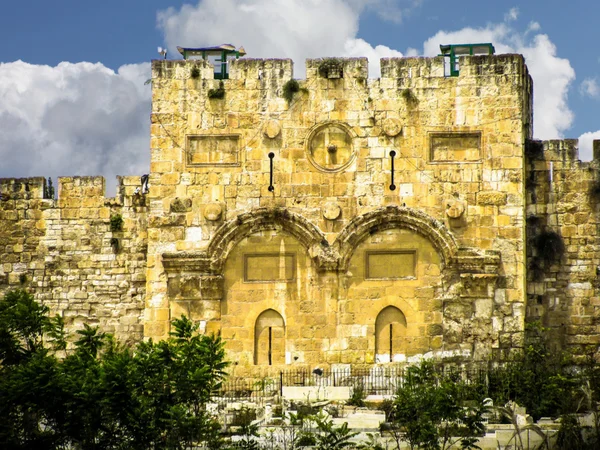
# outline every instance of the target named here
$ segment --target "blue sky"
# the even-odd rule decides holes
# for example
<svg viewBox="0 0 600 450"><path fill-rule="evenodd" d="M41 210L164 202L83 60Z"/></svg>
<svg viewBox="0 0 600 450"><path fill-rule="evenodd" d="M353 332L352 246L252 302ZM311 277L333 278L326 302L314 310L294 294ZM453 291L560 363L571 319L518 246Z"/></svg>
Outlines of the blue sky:
<svg viewBox="0 0 600 450"><path fill-rule="evenodd" d="M589 159L592 136L600 140L600 28L597 24L600 3L587 0L472 1L410 0L216 0L189 1L143 0L107 0L100 2L65 0L52 2L32 0L28 2L4 2L0 57L0 177L104 174L112 185L115 175L147 173L149 162L149 87L142 82L149 77L149 60L158 57L157 46L167 46L171 57L178 57L175 45L202 46L227 42L245 47L250 57L293 57L297 76L302 76L303 58L321 56L369 56L372 76L376 76L379 56L434 55L440 43L493 42L499 52L524 53L535 82L535 133L537 138L583 137L581 159Z"/></svg>

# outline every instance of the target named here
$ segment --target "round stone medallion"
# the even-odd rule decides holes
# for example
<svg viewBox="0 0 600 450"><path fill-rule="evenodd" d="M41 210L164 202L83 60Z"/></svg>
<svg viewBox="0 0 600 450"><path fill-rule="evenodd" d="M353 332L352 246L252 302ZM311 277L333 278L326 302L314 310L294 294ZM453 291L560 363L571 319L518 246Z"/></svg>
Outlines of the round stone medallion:
<svg viewBox="0 0 600 450"><path fill-rule="evenodd" d="M340 206L334 203L328 203L323 206L322 212L325 219L330 220L336 220L341 214L341 210Z"/></svg>
<svg viewBox="0 0 600 450"><path fill-rule="evenodd" d="M218 220L221 216L222 212L222 208L221 205L216 204L207 205L204 211L204 217L209 221L214 221Z"/></svg>
<svg viewBox="0 0 600 450"><path fill-rule="evenodd" d="M386 118L382 124L382 129L386 135L392 137L398 135L402 129L402 125L399 119L393 118Z"/></svg>
<svg viewBox="0 0 600 450"><path fill-rule="evenodd" d="M279 135L281 131L281 127L278 121L276 120L270 120L265 124L264 133L268 138L269 138L273 139Z"/></svg>
<svg viewBox="0 0 600 450"><path fill-rule="evenodd" d="M349 128L339 123L327 123L316 128L311 132L307 140L307 152L309 160L318 168L323 170L333 172L340 171L347 167L352 161L354 157L354 146L352 137Z"/></svg>

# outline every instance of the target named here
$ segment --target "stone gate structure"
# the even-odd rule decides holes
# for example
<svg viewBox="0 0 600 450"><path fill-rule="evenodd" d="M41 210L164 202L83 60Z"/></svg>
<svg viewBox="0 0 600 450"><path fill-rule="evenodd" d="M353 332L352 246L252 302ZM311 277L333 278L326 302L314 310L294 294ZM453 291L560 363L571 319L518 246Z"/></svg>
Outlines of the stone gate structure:
<svg viewBox="0 0 600 450"><path fill-rule="evenodd" d="M148 190L139 176L120 177L116 198L105 198L102 177L59 177L57 200L50 195L45 178L0 179L0 291L23 285L63 317L72 330L89 322L128 341L167 338L171 320L185 313L205 332L221 332L237 374L265 374L287 367L390 364L426 354L481 360L501 358L522 345L526 319L539 320L553 332L556 343L578 355L597 353L600 339L598 164L600 142L595 142L593 162L578 162L577 141L532 141L532 83L522 55L460 56L458 76L445 76L443 57L381 59L381 78L368 80L367 59L307 59L307 79L293 83L293 61L241 59L230 63L228 80L214 79L213 66L202 60L156 60L152 65L151 163Z"/></svg>

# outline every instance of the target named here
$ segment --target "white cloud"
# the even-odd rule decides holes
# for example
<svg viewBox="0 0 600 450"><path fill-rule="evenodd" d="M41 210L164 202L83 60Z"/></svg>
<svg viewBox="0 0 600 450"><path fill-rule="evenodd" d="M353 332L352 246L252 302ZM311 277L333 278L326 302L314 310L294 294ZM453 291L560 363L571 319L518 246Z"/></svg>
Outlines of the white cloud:
<svg viewBox="0 0 600 450"><path fill-rule="evenodd" d="M593 140L600 140L600 130L593 132L589 132L582 134L579 138L579 158L584 161L590 161L593 157Z"/></svg>
<svg viewBox="0 0 600 450"><path fill-rule="evenodd" d="M505 21L516 21L519 15L519 10L517 7L513 7L506 13L504 17Z"/></svg>
<svg viewBox="0 0 600 450"><path fill-rule="evenodd" d="M440 31L424 43L424 52L426 56L433 56L439 53L439 44L478 42L490 42L494 44L497 53L519 53L523 54L534 82L534 136L539 139L554 139L563 137L563 133L570 128L574 116L567 103L569 88L575 78L575 73L568 60L557 56L555 46L546 34L537 34L530 38L526 36L527 32L521 33L506 24L494 24L481 28L466 28L452 32Z"/></svg>
<svg viewBox="0 0 600 450"><path fill-rule="evenodd" d="M581 94L588 96L593 98L600 99L600 86L598 82L597 78L585 78L581 84L579 89Z"/></svg>
<svg viewBox="0 0 600 450"><path fill-rule="evenodd" d="M526 32L527 33L538 31L541 29L541 25L536 21L531 21L529 24L527 29Z"/></svg>
<svg viewBox="0 0 600 450"><path fill-rule="evenodd" d="M355 0L348 2L340 0L202 0L196 5L183 5L180 10L172 8L158 12L158 23L165 35L165 39L170 51L176 51L176 46L198 47L226 43L245 47L249 57L292 58L295 63L295 77L302 77L305 72L304 59L309 58L335 56L369 56L371 76L379 76L379 58L402 55L399 51L380 45L375 47L357 37L359 17L366 7L385 6L391 8L397 4L392 0ZM419 3L412 0L411 4Z"/></svg>
<svg viewBox="0 0 600 450"><path fill-rule="evenodd" d="M149 169L149 132L150 88L143 83L149 76L150 68L148 63L122 66L117 73L99 63L61 63L54 67L30 64L20 61L0 64L0 135L0 177L96 175L105 175L110 192L114 194L115 176L147 173Z"/></svg>

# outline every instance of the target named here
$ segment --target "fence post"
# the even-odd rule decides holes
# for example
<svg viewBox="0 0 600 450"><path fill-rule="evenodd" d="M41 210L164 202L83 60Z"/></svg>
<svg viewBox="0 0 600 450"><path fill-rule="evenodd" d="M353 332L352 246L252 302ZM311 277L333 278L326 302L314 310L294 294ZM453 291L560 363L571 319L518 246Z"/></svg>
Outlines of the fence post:
<svg viewBox="0 0 600 450"><path fill-rule="evenodd" d="M280 390L280 397L283 397L283 371L280 371L279 388L280 386L279 392Z"/></svg>

